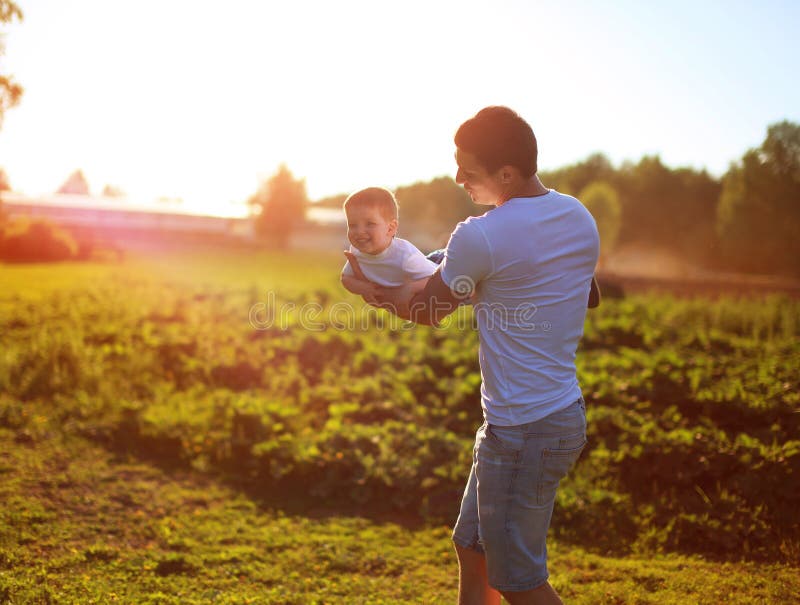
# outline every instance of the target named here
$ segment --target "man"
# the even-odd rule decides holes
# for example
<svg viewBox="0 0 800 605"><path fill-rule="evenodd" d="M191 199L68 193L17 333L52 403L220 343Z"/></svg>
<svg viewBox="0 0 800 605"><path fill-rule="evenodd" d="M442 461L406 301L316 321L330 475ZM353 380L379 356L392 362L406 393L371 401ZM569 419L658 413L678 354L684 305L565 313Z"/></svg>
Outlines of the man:
<svg viewBox="0 0 800 605"><path fill-rule="evenodd" d="M462 221L451 235L442 264L421 292L412 296L410 288L379 290L378 300L401 316L433 326L471 297L480 337L481 396L485 422L477 432L473 462L453 536L459 562L459 604L499 604L502 594L512 605L562 602L548 581L545 543L557 486L581 453L586 441L585 406L577 380L574 360L587 308L600 302L593 276L600 246L595 220L578 200L546 188L537 177L537 142L529 124L507 107L487 107L461 125L455 136L457 179L476 203L494 206L488 213Z"/></svg>

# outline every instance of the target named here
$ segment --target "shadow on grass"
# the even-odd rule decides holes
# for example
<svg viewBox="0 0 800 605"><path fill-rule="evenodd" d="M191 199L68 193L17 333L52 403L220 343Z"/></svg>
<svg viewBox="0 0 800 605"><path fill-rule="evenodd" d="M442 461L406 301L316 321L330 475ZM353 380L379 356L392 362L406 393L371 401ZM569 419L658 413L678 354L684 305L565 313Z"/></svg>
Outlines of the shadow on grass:
<svg viewBox="0 0 800 605"><path fill-rule="evenodd" d="M413 531L432 526L451 525L455 522L461 497L460 493L438 498L427 507L436 509L425 514L412 506L404 507L393 505L390 496L379 501L357 502L347 498L346 493L321 495L313 495L313 485L301 486L269 481L237 474L235 470L212 468L208 470L198 470L180 456L180 444L144 439L140 436L135 440L117 435L95 433L83 436L90 441L103 447L112 454L114 463L126 463L132 460L148 464L167 474L202 483L213 482L243 495L255 503L260 511L279 511L285 514L319 520L341 517L363 518L375 523L391 523Z"/></svg>

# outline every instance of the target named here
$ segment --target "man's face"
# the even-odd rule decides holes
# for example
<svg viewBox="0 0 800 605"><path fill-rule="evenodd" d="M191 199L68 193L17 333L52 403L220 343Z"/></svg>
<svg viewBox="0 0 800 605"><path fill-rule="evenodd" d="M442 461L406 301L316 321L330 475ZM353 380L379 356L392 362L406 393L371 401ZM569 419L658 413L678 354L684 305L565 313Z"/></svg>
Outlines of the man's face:
<svg viewBox="0 0 800 605"><path fill-rule="evenodd" d="M347 213L348 231L347 230L348 239L355 248L365 253L374 255L383 252L390 244L397 230L397 219L386 220L378 208L366 206L349 208Z"/></svg>
<svg viewBox="0 0 800 605"><path fill-rule="evenodd" d="M495 205L500 202L505 191L501 175L501 170L497 170L494 174L489 173L474 155L457 148L455 156L458 167L455 181L461 184L476 204Z"/></svg>

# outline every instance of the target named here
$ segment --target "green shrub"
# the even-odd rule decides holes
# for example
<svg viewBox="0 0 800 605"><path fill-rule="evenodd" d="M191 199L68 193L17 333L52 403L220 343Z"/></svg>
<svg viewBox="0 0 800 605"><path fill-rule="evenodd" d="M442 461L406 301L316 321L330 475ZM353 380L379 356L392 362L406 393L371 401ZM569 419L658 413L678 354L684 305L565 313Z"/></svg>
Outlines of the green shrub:
<svg viewBox="0 0 800 605"><path fill-rule="evenodd" d="M182 465L224 475L260 495L359 510L392 510L452 522L470 465L474 431L481 423L477 337L472 329L338 329L328 323L319 331L304 330L291 316L285 327L259 331L249 325L247 312L254 300L251 286L192 288L120 275L82 289L58 290L37 299L0 300L0 393L0 429L21 442L43 439L54 429L88 436L120 452L142 456L166 466ZM631 552L680 551L722 557L798 560L800 539L795 512L800 506L800 423L797 369L800 365L800 303L782 297L758 301L681 301L662 296L633 296L620 301L607 301L586 319L586 337L577 358L579 378L588 406L589 445L559 493L553 524L555 535L603 551ZM302 302L339 300L310 288L295 295L281 294L279 301L301 306Z"/></svg>

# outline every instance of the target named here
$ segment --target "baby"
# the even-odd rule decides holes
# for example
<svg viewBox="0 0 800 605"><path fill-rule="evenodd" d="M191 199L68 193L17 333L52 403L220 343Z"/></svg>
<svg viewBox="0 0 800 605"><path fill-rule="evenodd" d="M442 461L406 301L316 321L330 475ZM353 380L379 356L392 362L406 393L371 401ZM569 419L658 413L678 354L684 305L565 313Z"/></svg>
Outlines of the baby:
<svg viewBox="0 0 800 605"><path fill-rule="evenodd" d="M355 271L349 260L342 269L341 282L348 291L362 296L369 302L375 302L376 286L397 287L412 281L414 290L421 290L438 266L408 241L395 237L398 227L398 206L393 194L389 190L378 187L370 187L353 193L345 200L344 205L348 228L347 233L351 246L348 253L356 258L361 275Z"/></svg>

